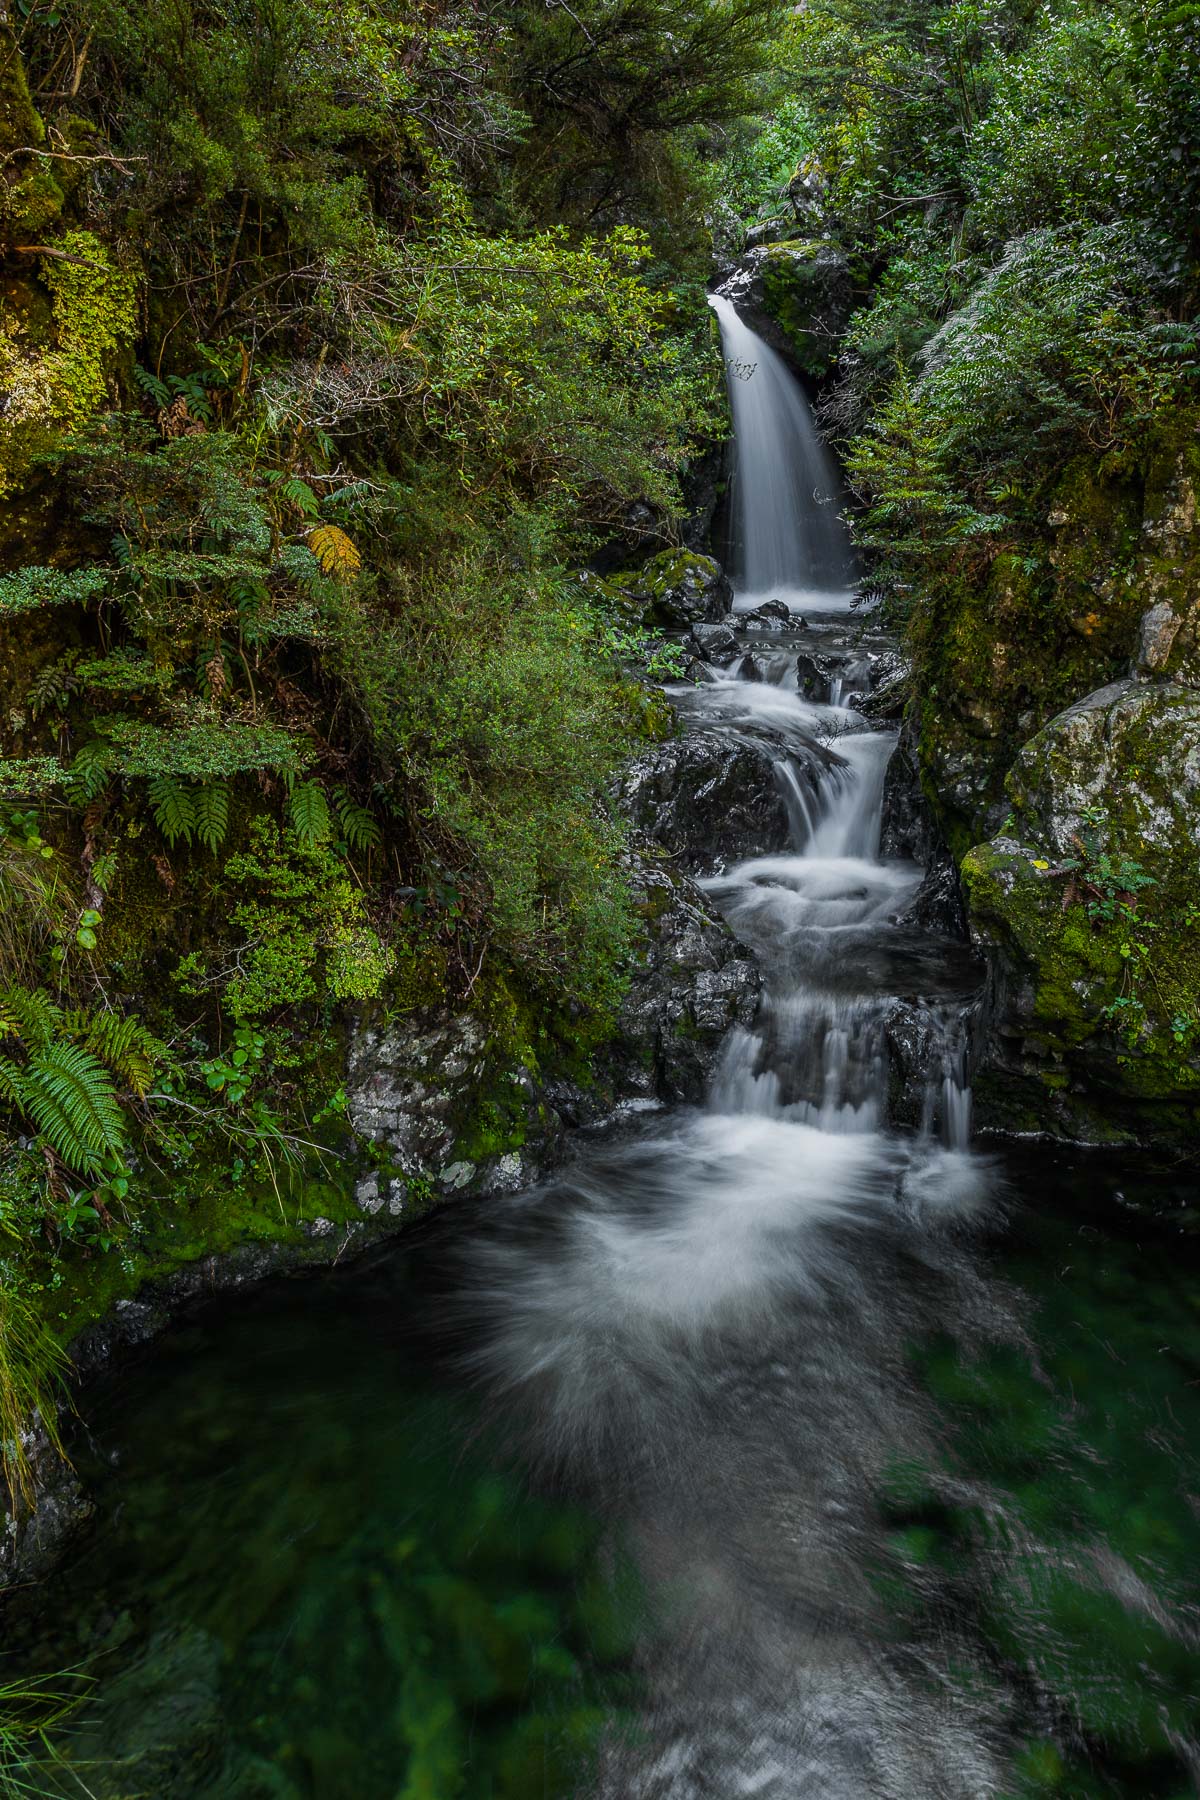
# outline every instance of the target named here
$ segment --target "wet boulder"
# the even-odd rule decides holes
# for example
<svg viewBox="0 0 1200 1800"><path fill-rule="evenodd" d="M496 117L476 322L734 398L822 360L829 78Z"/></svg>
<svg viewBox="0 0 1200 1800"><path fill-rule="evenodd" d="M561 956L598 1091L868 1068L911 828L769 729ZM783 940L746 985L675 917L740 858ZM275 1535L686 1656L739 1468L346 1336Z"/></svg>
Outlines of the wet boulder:
<svg viewBox="0 0 1200 1800"><path fill-rule="evenodd" d="M619 807L638 831L675 857L684 868L709 872L737 860L782 849L788 841L788 815L774 772L775 759L767 745L739 739L714 728L700 728L648 750L628 768L620 786Z"/></svg>
<svg viewBox="0 0 1200 1800"><path fill-rule="evenodd" d="M757 963L696 886L655 848L644 845L630 857L630 878L643 931L628 971L628 985L612 1040L595 1058L595 1069L615 1100L700 1103L705 1097L725 1035L735 1025L750 1026L758 1010L762 981Z"/></svg>
<svg viewBox="0 0 1200 1800"><path fill-rule="evenodd" d="M623 587L644 609L647 622L665 628L685 628L701 623L722 621L728 614L732 601L732 588L720 566L713 558L684 549L665 551L650 561L640 570L622 579Z"/></svg>
<svg viewBox="0 0 1200 1800"><path fill-rule="evenodd" d="M755 631L784 629L794 623L794 616L785 601L777 598L771 598L756 608L740 615L739 622L744 628Z"/></svg>
<svg viewBox="0 0 1200 1800"><path fill-rule="evenodd" d="M797 657L796 666L798 692L802 698L818 703L828 702L834 677L832 665L825 657L802 651Z"/></svg>
<svg viewBox="0 0 1200 1800"><path fill-rule="evenodd" d="M696 654L703 660L724 667L736 659L740 652L737 639L728 623L702 622L693 626L689 636L689 641Z"/></svg>
<svg viewBox="0 0 1200 1800"><path fill-rule="evenodd" d="M901 720L912 691L911 665L906 658L895 652L889 652L875 659L872 666L869 692L864 695L857 709L872 720L891 722Z"/></svg>

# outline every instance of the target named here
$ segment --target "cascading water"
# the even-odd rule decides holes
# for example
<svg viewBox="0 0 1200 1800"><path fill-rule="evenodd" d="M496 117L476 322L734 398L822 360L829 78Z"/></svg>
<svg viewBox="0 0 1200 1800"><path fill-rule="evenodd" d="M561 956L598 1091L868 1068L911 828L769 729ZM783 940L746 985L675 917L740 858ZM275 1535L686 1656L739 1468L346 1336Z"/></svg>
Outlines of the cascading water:
<svg viewBox="0 0 1200 1800"><path fill-rule="evenodd" d="M628 1113L549 1187L444 1213L391 1256L207 1325L190 1322L91 1418L103 1520L56 1580L58 1628L36 1666L87 1671L96 1691L29 1792L210 1800L394 1800L404 1794L651 1800L998 1800L1005 1794L1178 1795L1195 1775L1196 1509L1200 1374L1194 1279L1179 1258L1195 1214L1190 1187L1146 1277L1146 1234L1153 1197L1108 1196L1122 1233L1098 1249L1096 1165L1060 1225L1018 1254L1016 1280L1027 1288L1032 1257L1058 1321L1058 1423L1017 1290L990 1275L967 1227L990 1218L999 1175L969 1150L969 952L919 927L921 869L887 853L897 822L882 800L893 738L847 704L888 667L886 645L830 607L779 633L744 619L742 680L714 669L675 700L702 728L703 755L724 735L787 803L743 861L707 864L706 894L760 957L768 993L754 1029L732 1034L707 1109ZM914 1354L940 1364L961 1399L962 1433L914 1368ZM36 1590L25 1631L40 1636L50 1590ZM432 1368L453 1369L451 1396L427 1389ZM596 1732L599 1746L579 1775L573 1749ZM1047 1225L1040 1167L1028 1219ZM464 1371L481 1392L462 1420ZM1162 1323L1151 1296L1175 1280ZM907 1131L889 1124L902 1085Z"/></svg>
<svg viewBox="0 0 1200 1800"><path fill-rule="evenodd" d="M905 1339L969 1314L978 1302L973 1276L944 1225L969 1217L982 1195L981 1165L965 1153L966 1066L961 997L939 992L938 969L961 950L904 922L923 879L916 863L880 857L885 776L896 738L844 705L802 699L795 653L773 655L766 679L719 673L672 696L698 726L768 748L791 822L791 840L715 873L701 885L761 961L768 990L757 1029L731 1033L707 1111L657 1123L585 1160L555 1187L514 1202L514 1214L469 1251L465 1281L475 1368L512 1406L529 1455L563 1470L624 1525L657 1614L659 1635L647 1647L645 1716L632 1739L612 1733L592 1792L606 1800L631 1796L924 1800L929 1766L939 1768L939 1794L964 1800L996 1791L996 1767L973 1700L950 1676L937 1692L905 1677L881 1650L885 1624L867 1574L874 1538L868 1496L886 1463L927 1441L932 1427L903 1373ZM743 589L783 593L844 635L850 558L831 493L804 402L786 370L726 306L720 309L728 354L754 364L756 388L731 366L744 536ZM894 1016L905 1015L925 1067L925 1128L906 1138L887 1129Z"/></svg>
<svg viewBox="0 0 1200 1800"><path fill-rule="evenodd" d="M781 358L742 322L731 302L716 294L709 300L718 316L726 360L735 432L733 488L734 503L733 564L736 610L747 610L770 598L783 598L793 610L847 608L854 594L856 577L854 558L840 517L841 487L837 472L816 430L807 400Z"/></svg>

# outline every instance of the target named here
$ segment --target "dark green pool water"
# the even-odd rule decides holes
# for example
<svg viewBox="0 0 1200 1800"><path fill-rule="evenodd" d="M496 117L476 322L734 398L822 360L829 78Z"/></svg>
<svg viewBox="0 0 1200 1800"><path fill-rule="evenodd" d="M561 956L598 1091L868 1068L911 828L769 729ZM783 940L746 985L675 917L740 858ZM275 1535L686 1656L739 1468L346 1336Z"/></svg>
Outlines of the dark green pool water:
<svg viewBox="0 0 1200 1800"><path fill-rule="evenodd" d="M82 1783L96 1795L435 1800L448 1795L518 1797L565 1792L580 1774L599 1720L620 1707L634 1606L611 1555L597 1558L598 1529L579 1509L532 1496L517 1474L480 1446L478 1408L431 1378L401 1316L407 1290L395 1267L382 1277L366 1273L278 1287L169 1333L147 1360L87 1398L88 1435L75 1459L99 1502L95 1525L21 1627L41 1661L88 1667L95 1684L62 1748ZM49 1791L84 1792L62 1773Z"/></svg>
<svg viewBox="0 0 1200 1800"><path fill-rule="evenodd" d="M38 1791L128 1800L447 1800L593 1794L734 1795L676 1748L682 1711L661 1693L673 1643L632 1572L621 1485L646 1486L641 1467L593 1484L525 1470L511 1416L459 1377L428 1331L428 1250L418 1242L371 1266L281 1285L201 1314L84 1398L88 1432L76 1458L97 1499L96 1520L58 1575L12 1617L0 1673L82 1664L92 1685L60 1747L64 1768L30 1775ZM938 1694L1000 1776L864 1779L858 1792L1171 1800L1195 1793L1200 1717L1200 1249L1189 1183L1038 1155L1008 1163L1009 1217L959 1248L995 1307L992 1325L965 1331L953 1316L900 1347L925 1431L909 1456L891 1449L844 1546L866 1569L879 1605L857 1610L853 1628L889 1682ZM767 1584L790 1579L751 1520L735 1565ZM851 1793L813 1757L802 1780L781 1772L767 1796ZM662 1739L641 1776L611 1773L644 1765L610 1746ZM703 1519L738 1475L713 1468ZM743 1464L759 1498L767 1465L748 1449ZM787 1528L804 1560L801 1519ZM862 1398L848 1379L842 1405Z"/></svg>

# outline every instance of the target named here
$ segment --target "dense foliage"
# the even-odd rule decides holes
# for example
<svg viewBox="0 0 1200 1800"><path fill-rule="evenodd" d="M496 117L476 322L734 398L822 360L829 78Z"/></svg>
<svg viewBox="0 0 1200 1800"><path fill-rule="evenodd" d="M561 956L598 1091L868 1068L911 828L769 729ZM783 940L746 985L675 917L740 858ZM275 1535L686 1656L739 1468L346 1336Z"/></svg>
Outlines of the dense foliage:
<svg viewBox="0 0 1200 1800"><path fill-rule="evenodd" d="M32 0L0 34L0 380L0 678L3 682L0 987L0 1221L10 1286L28 1249L64 1257L118 1253L148 1196L238 1178L276 1184L281 1163L337 1141L346 1008L475 1005L531 1060L546 1044L587 1049L613 1014L635 925L604 785L644 718L624 665L628 629L571 570L606 542L644 553L675 541L686 459L717 423L719 369L704 301L706 133L750 104L779 10L775 0L701 0L681 19L658 0L411 5L260 0L237 6Z"/></svg>
<svg viewBox="0 0 1200 1800"><path fill-rule="evenodd" d="M905 631L915 663L919 746L924 782L958 856L1012 824L1005 780L1022 745L1061 708L1129 672L1142 615L1161 603L1181 621L1171 670L1194 680L1194 626L1187 626L1200 568L1193 518L1200 416L1200 8L1167 0L993 0L927 5L911 0L811 0L780 41L785 93L764 127L735 134L728 153L732 198L768 238L766 290L784 324L809 304L825 300L837 351L812 358L824 421L844 452L859 505L854 523L888 616ZM1160 1084L1197 1089L1200 1071L1188 1058L1200 1035L1195 917L1181 898L1195 873L1156 865L1145 891L1128 888L1120 934L1091 918L1124 973L1117 1005L1133 1044L1155 1060ZM1095 828L1109 856L1138 866L1149 857L1126 808L1110 796ZM810 271L821 266L839 276L823 295Z"/></svg>

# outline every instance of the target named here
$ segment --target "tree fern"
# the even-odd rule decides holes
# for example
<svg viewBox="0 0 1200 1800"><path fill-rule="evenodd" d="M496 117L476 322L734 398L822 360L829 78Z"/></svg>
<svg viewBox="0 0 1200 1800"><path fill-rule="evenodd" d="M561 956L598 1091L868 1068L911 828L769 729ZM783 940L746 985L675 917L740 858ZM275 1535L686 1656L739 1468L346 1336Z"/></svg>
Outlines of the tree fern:
<svg viewBox="0 0 1200 1800"><path fill-rule="evenodd" d="M40 1135L66 1165L86 1175L99 1174L108 1158L123 1159L127 1138L126 1121L117 1100L112 1077L102 1063L85 1046L59 1041L32 1055L19 1076L23 1111L35 1124Z"/></svg>
<svg viewBox="0 0 1200 1800"><path fill-rule="evenodd" d="M148 785L149 798L157 827L171 848L182 838L190 846L197 831L197 812L195 796L186 783L168 775L159 775L151 778Z"/></svg>
<svg viewBox="0 0 1200 1800"><path fill-rule="evenodd" d="M194 794L195 835L204 848L215 852L225 840L228 832L230 809L230 791L226 784L219 782L209 782L197 789Z"/></svg>
<svg viewBox="0 0 1200 1800"><path fill-rule="evenodd" d="M334 792L334 804L342 834L348 848L353 851L367 851L378 848L382 841L382 833L377 821L369 811L357 804L344 787L338 787Z"/></svg>
<svg viewBox="0 0 1200 1800"><path fill-rule="evenodd" d="M289 798L289 810L292 827L300 844L310 847L326 842L331 834L331 818L328 804L322 788L317 781L307 781L294 785Z"/></svg>

